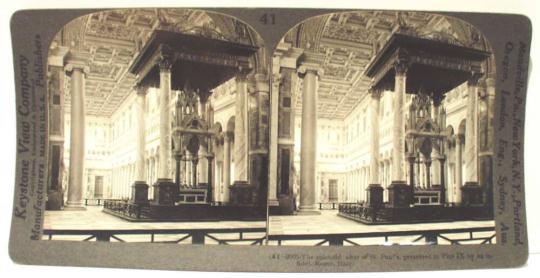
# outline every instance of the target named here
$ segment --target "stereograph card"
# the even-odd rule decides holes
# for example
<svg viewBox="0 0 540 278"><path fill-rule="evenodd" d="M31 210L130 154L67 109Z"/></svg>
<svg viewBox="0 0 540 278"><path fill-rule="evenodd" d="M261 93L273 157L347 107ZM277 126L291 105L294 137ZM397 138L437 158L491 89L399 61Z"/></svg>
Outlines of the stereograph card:
<svg viewBox="0 0 540 278"><path fill-rule="evenodd" d="M17 151L15 191L9 252L15 263L32 264L211 271L348 272L516 267L525 263L528 256L525 210L523 151L524 117L532 23L522 15L465 13L431 11L240 8L147 8L82 10L25 10L14 13L11 23L16 91Z"/></svg>

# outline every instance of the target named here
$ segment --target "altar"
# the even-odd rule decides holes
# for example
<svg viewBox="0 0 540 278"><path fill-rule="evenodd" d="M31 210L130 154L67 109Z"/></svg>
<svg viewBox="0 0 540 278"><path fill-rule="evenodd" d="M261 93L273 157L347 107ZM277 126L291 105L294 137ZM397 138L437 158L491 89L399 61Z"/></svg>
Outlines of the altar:
<svg viewBox="0 0 540 278"><path fill-rule="evenodd" d="M392 153L391 178L390 186L382 188L377 176L373 174L366 190L367 200L361 203L340 203L338 215L367 224L429 222L446 221L492 219L493 213L491 198L492 183L481 184L478 175L478 135L479 131L477 118L478 104L478 84L484 73L483 64L491 53L464 45L451 36L440 33L422 34L404 24L396 27L387 41L370 61L364 73L371 81L370 95L373 106L378 108L379 95L384 91L392 91L393 97ZM465 131L458 139L459 148L465 143L464 159L460 148L457 152L456 167L459 200L452 202L447 201L448 190L446 166L449 144L456 144L447 127L444 100L448 92L465 83L467 84L467 113ZM371 135L371 172L377 174L379 162L379 130L374 130ZM378 116L372 119L372 126L378 127ZM492 176L492 168L481 170ZM465 170L461 169L461 160L465 161ZM383 194L387 194L387 202L383 202ZM465 181L462 180L465 172Z"/></svg>
<svg viewBox="0 0 540 278"><path fill-rule="evenodd" d="M133 183L130 200L109 200L105 202L104 212L132 221L206 221L233 220L260 220L265 218L265 202L257 202L262 189L244 180L237 184L227 184L231 177L224 177L227 181L224 186L215 184L215 146L224 140L225 133L219 125L214 124L213 112L209 105L209 100L215 88L234 78L244 83L238 86L236 92L236 102L242 106L237 110L247 114L247 101L245 87L245 78L253 69L253 56L259 48L255 46L227 40L218 34L201 29L194 32L180 32L164 29L156 29L130 65L129 72L136 76L136 88L140 99L138 149L138 179ZM150 87L159 88L159 154L157 178L152 185L144 175L145 134L144 129L144 94ZM235 134L235 147L246 146L247 128ZM244 115L238 115L238 126L247 121ZM215 193L218 188L222 188L223 200L219 199ZM248 161L243 157L235 157L240 169L240 160ZM246 188L249 196L245 197Z"/></svg>

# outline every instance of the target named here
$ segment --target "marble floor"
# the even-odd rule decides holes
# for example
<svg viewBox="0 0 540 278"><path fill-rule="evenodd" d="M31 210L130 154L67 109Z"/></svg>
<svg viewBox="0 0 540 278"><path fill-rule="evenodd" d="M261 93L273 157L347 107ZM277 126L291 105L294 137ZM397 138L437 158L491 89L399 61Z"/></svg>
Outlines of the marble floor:
<svg viewBox="0 0 540 278"><path fill-rule="evenodd" d="M488 227L495 227L495 221L461 221L437 223L399 224L387 225L366 225L341 217L337 215L337 210L323 210L320 215L301 215L279 216L270 216L269 223L269 235L276 235L311 234L329 234L352 233L379 232L406 231L416 231L438 229L450 229L465 228ZM396 237L390 238L389 242L385 242L384 238L356 239L352 241L360 244L377 245L400 244L409 243L419 236L407 236L405 237ZM318 241L302 240L296 241L283 242L282 245L312 245ZM469 234L453 234L447 236L452 239L463 238ZM493 234L493 232L477 232L475 236L488 236ZM425 244L422 241L417 244Z"/></svg>
<svg viewBox="0 0 540 278"><path fill-rule="evenodd" d="M137 230L178 229L210 229L233 228L266 228L266 221L216 221L194 222L130 222L102 212L102 207L94 206L88 206L85 211L45 211L45 215L43 229L58 230L66 229L73 230ZM120 238L125 241L144 242L148 242L150 235L121 235ZM66 236L54 235L53 240L75 240L79 241L89 236ZM183 236L182 233L177 235L156 235L154 240L159 241L173 240ZM233 234L213 234L221 239L233 238L238 237L237 233ZM245 238L261 238L265 236L265 232L261 233L252 233L246 234ZM207 240L210 244L213 240ZM44 235L44 240L48 237Z"/></svg>
<svg viewBox="0 0 540 278"><path fill-rule="evenodd" d="M320 215L305 215L271 216L269 220L269 235L317 234L321 235L328 234L378 232L407 231L416 231L436 229L443 229L489 227L495 227L494 221L462 221L439 223L404 224L386 225L366 225L338 216L336 210L323 210ZM209 229L232 228L266 228L266 221L224 221L202 222L130 222L102 212L102 207L89 207L84 211L46 211L43 228L53 230L69 229L74 230L147 230L170 229ZM407 236L391 237L387 240L381 237L373 238L352 239L351 241L361 245L425 244L425 241L411 242L419 236ZM147 242L151 239L149 234L143 235L118 235L120 239L127 242ZM159 242L174 241L187 235L185 234L163 235L156 234L153 239ZM281 243L283 245L314 245L322 240L288 240ZM52 240L71 240L80 241L88 237L87 235L55 235ZM236 234L212 234L211 236L221 239L236 239L240 236ZM251 239L263 238L265 233L257 233L244 234L244 238ZM465 234L450 234L445 236L452 239L469 237ZM481 237L492 236L493 232L477 232L474 236ZM207 238L205 244L217 244L217 241ZM234 244L247 244L252 243L239 241ZM269 245L277 245L276 241L270 241ZM439 244L450 244L440 239ZM181 242L191 244L191 239ZM479 241L470 241L469 244L479 243Z"/></svg>

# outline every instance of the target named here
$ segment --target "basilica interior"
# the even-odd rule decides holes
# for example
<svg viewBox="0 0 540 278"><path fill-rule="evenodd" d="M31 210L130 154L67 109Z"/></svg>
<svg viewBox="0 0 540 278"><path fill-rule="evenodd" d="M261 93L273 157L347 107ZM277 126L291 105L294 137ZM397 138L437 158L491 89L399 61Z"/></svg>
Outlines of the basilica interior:
<svg viewBox="0 0 540 278"><path fill-rule="evenodd" d="M47 210L83 210L88 200L103 200L106 212L128 219L153 218L182 219L186 213L177 209L198 210L200 218L218 219L229 216L261 217L266 208L267 185L268 157L269 87L266 52L262 39L247 25L229 16L191 9L127 9L98 12L80 17L68 23L58 34L50 47L48 60L50 137L49 174Z"/></svg>
<svg viewBox="0 0 540 278"><path fill-rule="evenodd" d="M270 128L269 205L271 215L315 214L326 205L339 206L339 215L363 222L392 222L407 221L407 215L423 215L421 208L430 209L433 216L426 216L426 221L457 220L465 211L450 212L451 208L488 208L486 212L478 213L479 218L490 218L492 181L493 135L493 119L495 88L494 60L489 43L473 26L456 18L420 12L367 11L337 13L311 18L296 26L283 37L273 55L271 107L273 118ZM394 209L385 214L383 208Z"/></svg>

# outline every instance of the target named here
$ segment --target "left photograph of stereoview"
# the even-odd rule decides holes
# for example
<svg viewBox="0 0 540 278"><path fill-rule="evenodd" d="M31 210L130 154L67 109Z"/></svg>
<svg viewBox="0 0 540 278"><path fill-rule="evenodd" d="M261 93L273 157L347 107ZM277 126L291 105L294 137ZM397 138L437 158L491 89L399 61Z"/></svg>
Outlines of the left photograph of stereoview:
<svg viewBox="0 0 540 278"><path fill-rule="evenodd" d="M267 174L269 93L267 71L267 52L260 36L246 24L231 16L194 9L120 9L89 14L72 20L59 31L50 46L48 59L49 127L49 175L43 233L43 240L58 240L132 242L165 242L183 244L262 244L265 236L267 185Z"/></svg>

